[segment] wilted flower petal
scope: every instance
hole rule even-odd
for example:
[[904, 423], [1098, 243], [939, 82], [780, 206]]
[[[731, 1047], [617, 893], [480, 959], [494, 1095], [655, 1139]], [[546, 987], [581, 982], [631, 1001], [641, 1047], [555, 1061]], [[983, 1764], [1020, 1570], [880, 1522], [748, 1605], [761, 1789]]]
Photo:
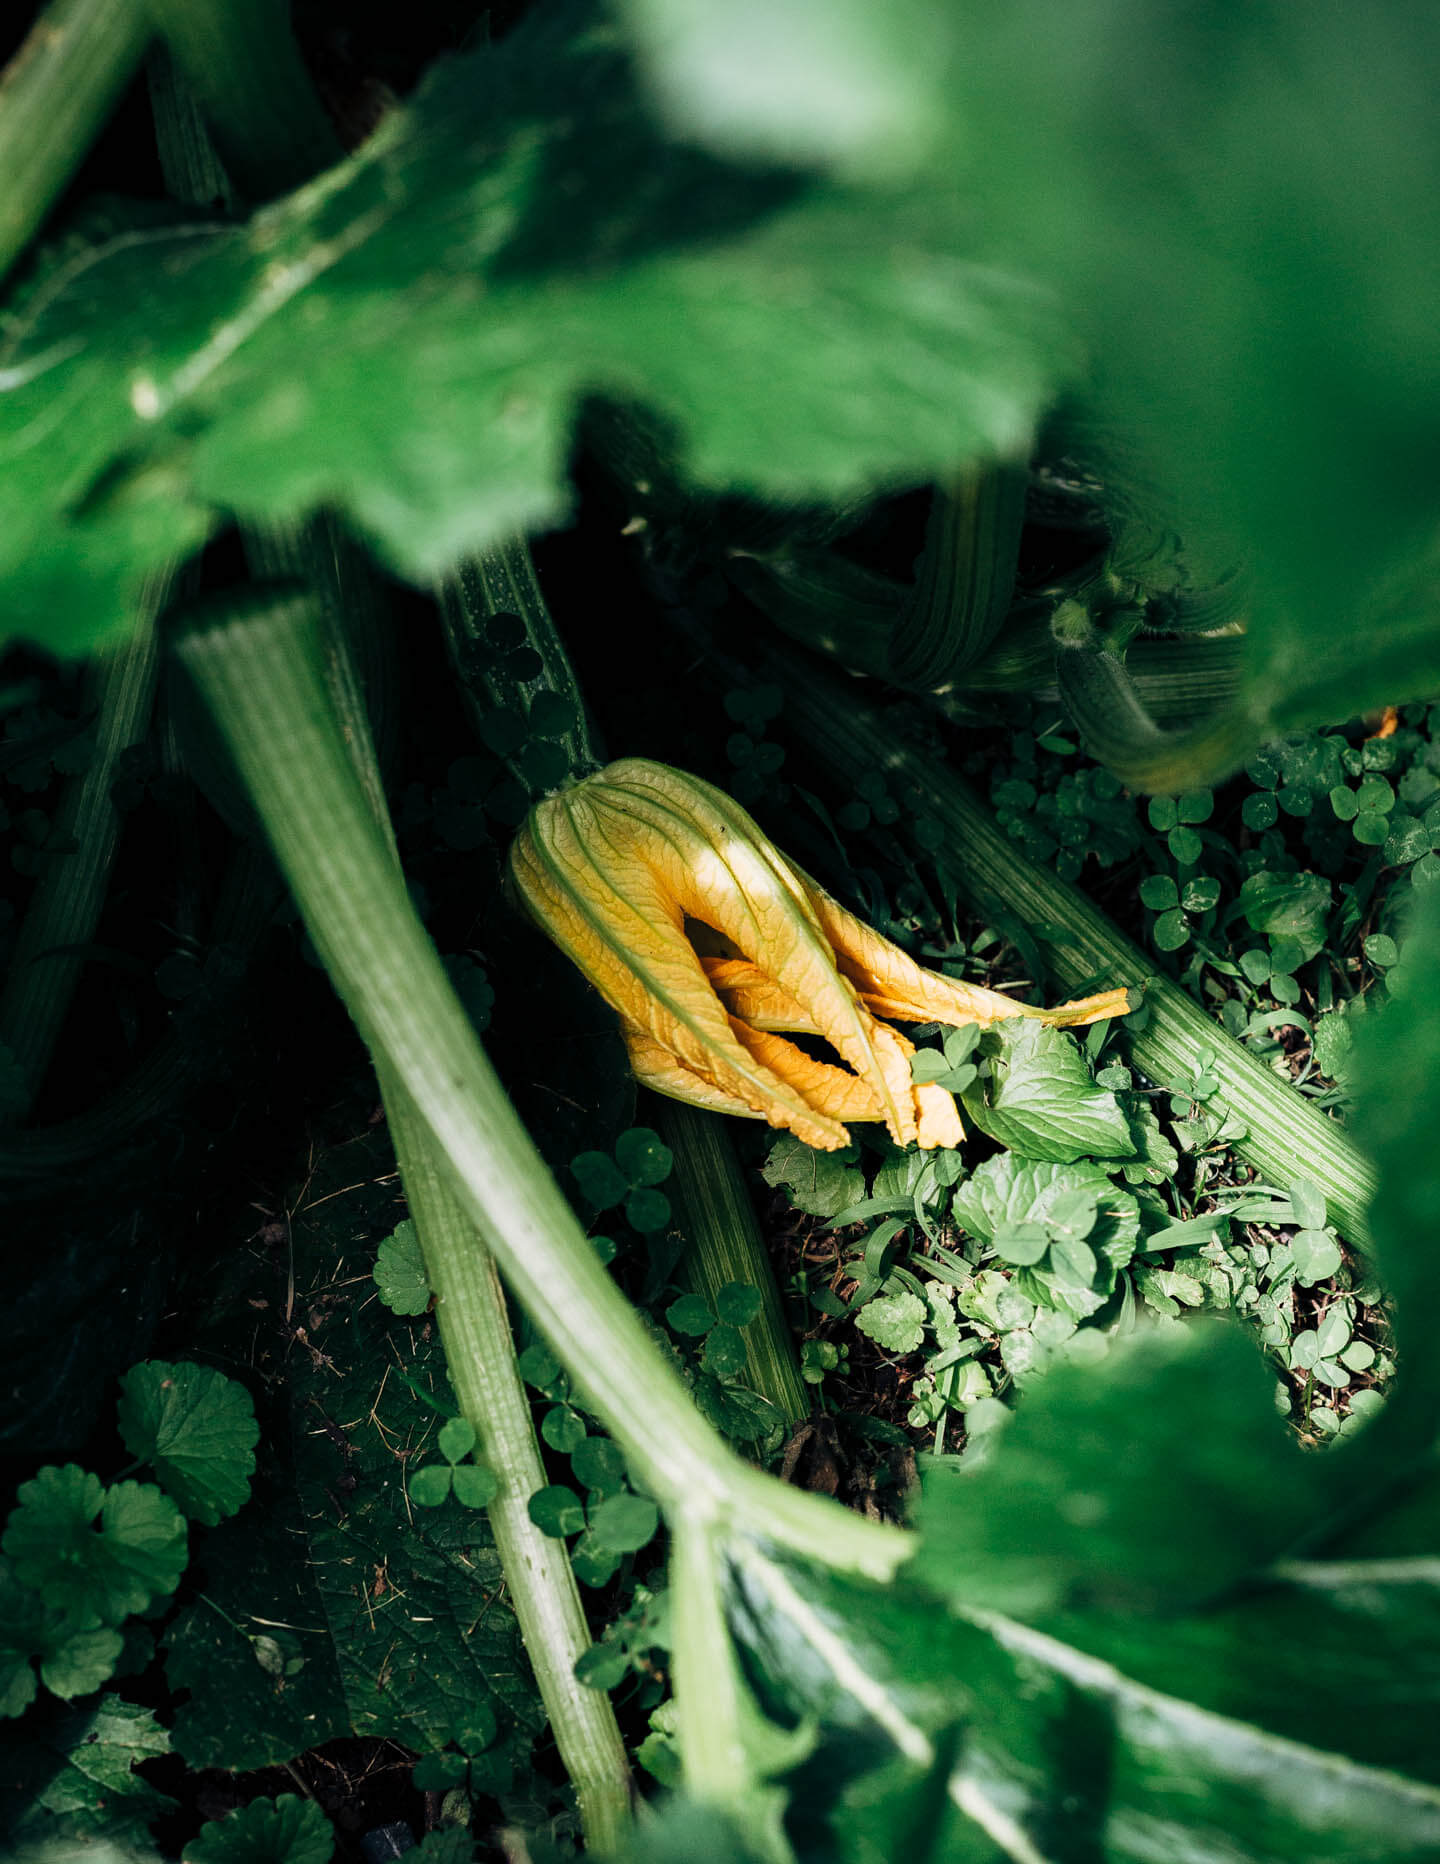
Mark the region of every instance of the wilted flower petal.
[[[848, 1143], [848, 1121], [882, 1121], [898, 1144], [954, 1145], [963, 1134], [955, 1101], [943, 1088], [911, 1080], [912, 1043], [881, 1019], [989, 1024], [1019, 1014], [1075, 1025], [1127, 1011], [1126, 995], [1117, 990], [1048, 1012], [926, 971], [848, 912], [784, 857], [733, 799], [699, 779], [645, 759], [626, 759], [535, 806], [510, 850], [511, 878], [532, 915], [617, 1010], [636, 1077], [661, 1092], [715, 1110], [768, 1120], [824, 1150]], [[787, 1037], [823, 1040], [835, 1059], [820, 1059]]]

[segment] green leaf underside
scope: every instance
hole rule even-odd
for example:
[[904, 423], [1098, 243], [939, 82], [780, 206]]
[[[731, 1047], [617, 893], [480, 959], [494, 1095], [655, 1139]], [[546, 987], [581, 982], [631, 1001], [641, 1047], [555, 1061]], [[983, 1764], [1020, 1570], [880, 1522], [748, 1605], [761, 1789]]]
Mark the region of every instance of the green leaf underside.
[[825, 1732], [810, 1768], [789, 1782], [817, 1821], [828, 1810], [837, 1843], [861, 1783], [881, 1807], [933, 1768], [949, 1729], [963, 1729], [936, 1856], [988, 1864], [998, 1855], [1029, 1860], [1082, 1856], [1112, 1864], [1151, 1864], [1161, 1856], [1256, 1864], [1303, 1858], [1334, 1864], [1421, 1864], [1440, 1842], [1440, 1791], [1346, 1758], [1337, 1748], [1349, 1731], [1332, 1716], [1326, 1747], [1311, 1747], [1148, 1687], [1072, 1644], [1003, 1616], [944, 1609], [903, 1583], [884, 1589], [747, 1553], [738, 1557], [731, 1619], [757, 1673], [765, 1678], [764, 1707], [792, 1719], [814, 1715]]
[[16, 384], [0, 400], [0, 570], [13, 629], [73, 651], [117, 628], [142, 570], [198, 542], [213, 504], [261, 519], [293, 515], [323, 502], [345, 506], [399, 569], [426, 580], [499, 535], [561, 518], [570, 423], [582, 395], [642, 399], [678, 427], [688, 468], [702, 480], [793, 498], [847, 494], [874, 480], [909, 481], [1021, 439], [1048, 389], [1061, 346], [1044, 297], [976, 258], [962, 190], [855, 192], [662, 144], [635, 100], [626, 60], [605, 31], [571, 32], [564, 12], [537, 18], [495, 47], [438, 66], [416, 100], [335, 173], [235, 230], [161, 229], [119, 239], [54, 297], [42, 294], [0, 359]]
[[121, 1435], [132, 1455], [148, 1463], [171, 1498], [190, 1519], [212, 1526], [241, 1507], [248, 1497], [258, 1431], [251, 1398], [243, 1386], [209, 1367], [155, 1361], [139, 1364], [122, 1378], [119, 1417]]

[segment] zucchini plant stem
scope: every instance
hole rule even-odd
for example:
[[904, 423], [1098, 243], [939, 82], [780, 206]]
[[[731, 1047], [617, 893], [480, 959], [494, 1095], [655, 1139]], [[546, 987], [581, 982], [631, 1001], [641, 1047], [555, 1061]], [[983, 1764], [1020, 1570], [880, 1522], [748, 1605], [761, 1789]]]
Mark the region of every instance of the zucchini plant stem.
[[742, 1331], [746, 1352], [746, 1379], [752, 1388], [775, 1405], [788, 1426], [808, 1416], [812, 1401], [800, 1373], [792, 1332], [788, 1327], [774, 1271], [723, 1116], [657, 1095], [650, 1097], [650, 1117], [674, 1156], [674, 1172], [670, 1184], [688, 1246], [679, 1270], [687, 1286], [714, 1310], [721, 1288], [738, 1281], [755, 1288], [761, 1297], [761, 1311]]
[[575, 1664], [592, 1642], [564, 1541], [545, 1536], [530, 1518], [528, 1501], [548, 1480], [536, 1440], [529, 1402], [518, 1371], [506, 1302], [494, 1261], [454, 1191], [424, 1120], [390, 1068], [379, 1068], [379, 1081], [400, 1173], [432, 1290], [447, 1365], [462, 1412], [476, 1431], [481, 1451], [500, 1485], [486, 1511], [511, 1600], [563, 1764], [576, 1790], [587, 1847], [605, 1854], [618, 1849], [630, 1822], [632, 1788], [626, 1752], [608, 1695], [577, 1680]]
[[945, 829], [944, 860], [965, 894], [981, 914], [1001, 909], [1029, 923], [1055, 928], [1045, 948], [1058, 988], [1072, 994], [1118, 985], [1144, 986], [1148, 1019], [1127, 1038], [1136, 1065], [1153, 1080], [1166, 1084], [1208, 1071], [1217, 1080], [1213, 1104], [1235, 1116], [1244, 1133], [1228, 1141], [1237, 1154], [1282, 1188], [1305, 1178], [1321, 1187], [1330, 1218], [1347, 1238], [1361, 1247], [1369, 1243], [1367, 1212], [1376, 1187], [1375, 1167], [1348, 1134], [1236, 1041], [1074, 888], [1021, 853], [966, 784], [932, 754], [909, 743], [871, 704], [781, 650], [769, 654], [764, 676], [784, 682], [787, 723], [815, 764], [848, 792], [859, 770], [881, 771], [888, 783], [919, 792], [926, 810]]
[[[548, 1482], [527, 1396], [519, 1374], [505, 1297], [491, 1256], [448, 1180], [444, 1160], [403, 1082], [377, 1056], [377, 1074], [392, 1142], [430, 1286], [437, 1296], [437, 1319], [452, 1384], [499, 1488], [485, 1510], [505, 1581], [562, 1763], [574, 1785], [587, 1848], [601, 1855], [619, 1850], [630, 1823], [633, 1790], [628, 1760], [610, 1697], [579, 1682], [575, 1666], [592, 1641], [565, 1545], [541, 1532], [529, 1516], [529, 1499]], [[356, 638], [383, 699], [387, 623], [374, 582], [362, 568], [359, 589], [345, 587], [343, 543], [319, 520], [305, 526], [247, 526], [245, 546], [254, 573], [318, 586], [316, 636], [330, 704], [366, 809], [398, 876], [399, 868]], [[162, 50], [152, 65], [151, 86], [163, 163], [174, 193], [191, 197], [226, 192], [226, 181], [181, 75]]]
[[95, 750], [86, 769], [70, 779], [51, 827], [56, 853], [46, 856], [25, 915], [0, 999], [0, 1042], [9, 1048], [19, 1065], [29, 1103], [37, 1095], [68, 1011], [102, 908], [121, 826], [111, 795], [121, 755], [146, 735], [153, 705], [159, 661], [155, 622], [173, 584], [172, 568], [150, 577], [137, 604], [132, 633], [124, 642], [97, 655], [89, 675], [87, 698], [94, 711]]
[[[415, 913], [391, 850], [369, 811], [327, 692], [313, 605], [300, 597], [231, 601], [208, 625], [194, 623], [177, 648], [226, 739], [329, 974], [372, 1051], [404, 1086], [446, 1160], [458, 1197], [534, 1322], [627, 1455], [633, 1474], [671, 1513], [698, 1512], [832, 1566], [886, 1578], [908, 1551], [910, 1536], [760, 1474], [735, 1457], [701, 1418], [682, 1382], [605, 1269], [509, 1102]], [[433, 1270], [443, 1283], [449, 1270], [442, 1261]]]
[[[625, 1748], [608, 1694], [582, 1685], [574, 1668], [592, 1641], [565, 1544], [543, 1534], [528, 1515], [529, 1499], [548, 1482], [516, 1357], [507, 1304], [493, 1260], [452, 1188], [443, 1157], [401, 1079], [377, 1056], [377, 1074], [397, 1163], [436, 1306], [438, 1324], [455, 1393], [500, 1487], [486, 1511], [508, 1589], [557, 1747], [576, 1792], [587, 1846], [601, 1854], [618, 1850], [631, 1820], [632, 1784]], [[384, 839], [397, 875], [399, 867], [361, 676], [350, 646], [355, 627], [371, 632], [378, 619], [373, 604], [346, 607], [321, 599], [317, 629], [329, 696], [372, 820]], [[316, 567], [312, 536], [273, 528], [249, 532], [246, 546], [254, 566], [272, 575], [301, 575]]]
[[0, 278], [6, 274], [30, 241], [81, 162], [140, 63], [154, 27], [146, 0], [51, 0], [0, 77]]
[[229, 178], [253, 206], [300, 186], [341, 159], [344, 150], [306, 70], [290, 26], [288, 0], [146, 0], [147, 11], [194, 94]]

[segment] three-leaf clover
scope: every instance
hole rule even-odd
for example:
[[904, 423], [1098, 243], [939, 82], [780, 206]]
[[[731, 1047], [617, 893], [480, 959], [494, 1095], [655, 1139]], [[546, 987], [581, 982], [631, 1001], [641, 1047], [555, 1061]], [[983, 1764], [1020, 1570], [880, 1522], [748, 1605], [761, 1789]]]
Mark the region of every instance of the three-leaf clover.
[[977, 1065], [970, 1059], [980, 1039], [981, 1032], [978, 1025], [973, 1023], [945, 1029], [942, 1046], [943, 1053], [932, 1050], [918, 1050], [911, 1059], [912, 1078], [918, 1083], [934, 1082], [951, 1093], [960, 1094], [972, 1086], [978, 1075]]
[[106, 1488], [96, 1476], [72, 1464], [45, 1467], [21, 1487], [2, 1540], [20, 1583], [43, 1591], [47, 1603], [66, 1614], [77, 1629], [114, 1624], [173, 1591], [185, 1567], [187, 1554], [186, 1522], [175, 1505], [157, 1486], [127, 1481]]
[[666, 1310], [666, 1320], [674, 1332], [705, 1340], [702, 1362], [706, 1371], [721, 1379], [737, 1378], [746, 1368], [746, 1347], [741, 1328], [750, 1324], [760, 1312], [761, 1298], [758, 1290], [748, 1283], [736, 1281], [725, 1285], [716, 1296], [716, 1313], [698, 1294], [688, 1293], [677, 1298]]
[[645, 1235], [665, 1228], [672, 1214], [668, 1198], [656, 1188], [670, 1175], [674, 1157], [657, 1134], [647, 1128], [632, 1128], [621, 1135], [615, 1146], [614, 1157], [599, 1151], [586, 1151], [573, 1158], [571, 1169], [584, 1195], [598, 1212], [623, 1204], [626, 1218], [633, 1228]]
[[118, 1413], [120, 1433], [131, 1454], [151, 1467], [164, 1490], [188, 1517], [210, 1527], [236, 1512], [248, 1498], [259, 1432], [250, 1395], [243, 1385], [213, 1369], [186, 1362], [174, 1364], [152, 1360], [136, 1366], [122, 1378]]
[[498, 1479], [486, 1464], [468, 1461], [477, 1441], [476, 1431], [466, 1418], [454, 1416], [439, 1431], [436, 1441], [445, 1463], [427, 1465], [413, 1472], [409, 1481], [409, 1492], [413, 1502], [426, 1507], [438, 1507], [452, 1493], [463, 1506], [478, 1509], [488, 1505], [498, 1491]]
[[528, 1507], [531, 1520], [548, 1536], [565, 1539], [577, 1533], [582, 1536], [571, 1551], [571, 1564], [579, 1580], [592, 1587], [606, 1584], [624, 1556], [646, 1546], [659, 1528], [659, 1513], [654, 1502], [623, 1487], [623, 1458], [617, 1447], [602, 1438], [587, 1438], [571, 1462], [578, 1478], [590, 1484], [588, 1507], [568, 1485], [552, 1484], [532, 1494]]

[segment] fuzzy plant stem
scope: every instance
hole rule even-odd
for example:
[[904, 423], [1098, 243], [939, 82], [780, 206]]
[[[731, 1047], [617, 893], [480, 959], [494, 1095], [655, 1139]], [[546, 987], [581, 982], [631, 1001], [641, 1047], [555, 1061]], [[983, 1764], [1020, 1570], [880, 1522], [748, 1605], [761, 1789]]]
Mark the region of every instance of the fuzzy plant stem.
[[1321, 1187], [1331, 1220], [1353, 1243], [1368, 1243], [1367, 1212], [1376, 1187], [1375, 1167], [1339, 1124], [1322, 1114], [1236, 1041], [1074, 888], [1021, 853], [969, 787], [930, 753], [911, 744], [863, 698], [818, 675], [813, 666], [776, 653], [765, 672], [785, 682], [787, 724], [831, 780], [849, 790], [859, 772], [874, 769], [891, 784], [919, 792], [926, 812], [943, 826], [945, 863], [979, 913], [1003, 910], [1030, 924], [1054, 928], [1045, 950], [1058, 987], [1070, 995], [1117, 985], [1144, 986], [1149, 1018], [1128, 1040], [1137, 1067], [1157, 1082], [1187, 1081], [1203, 1070], [1217, 1079], [1213, 1104], [1230, 1112], [1245, 1131], [1229, 1142], [1237, 1154], [1282, 1188], [1305, 1178]]
[[153, 704], [159, 660], [155, 623], [173, 582], [169, 568], [149, 579], [140, 598], [131, 635], [122, 645], [99, 653], [90, 672], [87, 697], [94, 712], [95, 747], [87, 768], [68, 783], [50, 831], [57, 852], [46, 856], [23, 921], [0, 1000], [0, 1040], [16, 1058], [30, 1103], [38, 1092], [63, 1025], [102, 909], [121, 825], [111, 795], [121, 756], [146, 735]]
[[680, 1268], [687, 1285], [714, 1310], [721, 1289], [736, 1281], [757, 1289], [763, 1303], [755, 1319], [741, 1330], [746, 1350], [746, 1383], [776, 1406], [788, 1426], [808, 1416], [812, 1401], [801, 1376], [792, 1333], [787, 1324], [773, 1266], [759, 1228], [744, 1175], [723, 1116], [656, 1095], [650, 1098], [650, 1116], [675, 1158], [669, 1187], [688, 1246]]
[[52, 0], [0, 76], [0, 277], [4, 276], [38, 230], [137, 69], [154, 27], [145, 0]]

